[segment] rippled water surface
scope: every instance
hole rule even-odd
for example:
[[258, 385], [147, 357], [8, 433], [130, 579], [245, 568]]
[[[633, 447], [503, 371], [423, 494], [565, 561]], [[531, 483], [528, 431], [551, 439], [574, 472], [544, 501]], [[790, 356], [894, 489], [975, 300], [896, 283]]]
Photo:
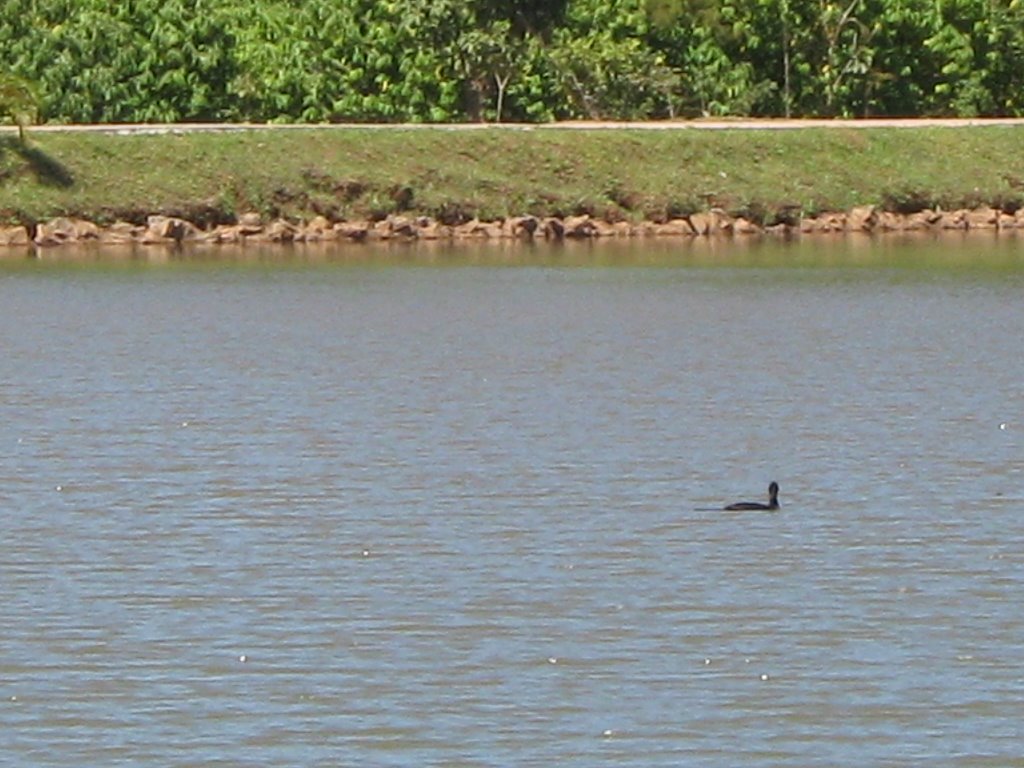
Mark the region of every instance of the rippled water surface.
[[[16, 765], [738, 766], [1023, 766], [1024, 673], [1024, 239], [914, 244], [822, 242], [696, 252], [667, 245], [532, 252], [525, 258], [515, 251], [255, 252], [221, 258], [212, 252], [155, 263], [107, 254], [0, 262], [0, 755]], [[761, 499], [773, 478], [782, 488], [779, 513], [710, 511], [737, 498]]]

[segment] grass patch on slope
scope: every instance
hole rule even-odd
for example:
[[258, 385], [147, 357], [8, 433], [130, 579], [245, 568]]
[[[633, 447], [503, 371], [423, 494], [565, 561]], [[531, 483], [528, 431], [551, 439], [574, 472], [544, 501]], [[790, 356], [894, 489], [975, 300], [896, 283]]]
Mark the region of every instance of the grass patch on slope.
[[1024, 204], [1024, 129], [1004, 126], [977, 127], [765, 130], [761, 131], [508, 129], [488, 128], [461, 131], [427, 128], [339, 128], [135, 135], [36, 131], [25, 148], [11, 135], [0, 135], [0, 222], [28, 224], [59, 215], [78, 216], [103, 223], [119, 219], [139, 221], [152, 212], [183, 216], [201, 224], [225, 223], [246, 210], [293, 218], [378, 218], [394, 213], [434, 216], [449, 223], [529, 213], [540, 216], [588, 213], [608, 219], [662, 219], [716, 206], [767, 223], [780, 218], [873, 203], [895, 209], [997, 205], [1013, 210]]

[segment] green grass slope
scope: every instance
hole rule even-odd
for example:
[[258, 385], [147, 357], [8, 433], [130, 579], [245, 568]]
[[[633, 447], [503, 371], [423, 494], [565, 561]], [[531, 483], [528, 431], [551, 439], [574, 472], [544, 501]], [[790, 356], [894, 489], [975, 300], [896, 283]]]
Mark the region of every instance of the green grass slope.
[[782, 218], [873, 204], [897, 211], [991, 205], [1012, 211], [1024, 205], [1024, 129], [1011, 126], [693, 131], [528, 129], [338, 128], [121, 135], [116, 133], [30, 132], [28, 145], [21, 145], [13, 132], [0, 135], [0, 222], [29, 224], [61, 214], [107, 223], [117, 220], [140, 221], [153, 212], [182, 216], [202, 225], [229, 222], [244, 211], [306, 220], [319, 214], [331, 219], [380, 218], [393, 212], [428, 215], [449, 223], [522, 214], [563, 216], [584, 213], [610, 220], [658, 220], [714, 207], [767, 224]]

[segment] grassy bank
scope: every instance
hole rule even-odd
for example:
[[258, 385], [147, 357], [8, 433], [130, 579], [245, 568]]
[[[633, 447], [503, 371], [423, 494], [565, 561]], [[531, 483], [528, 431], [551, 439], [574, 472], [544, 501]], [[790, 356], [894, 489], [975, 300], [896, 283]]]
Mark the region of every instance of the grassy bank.
[[433, 216], [448, 223], [528, 213], [539, 216], [587, 213], [611, 220], [659, 219], [715, 207], [768, 224], [782, 217], [848, 209], [856, 205], [873, 204], [904, 212], [938, 206], [946, 208], [992, 205], [1013, 211], [1024, 205], [1024, 129], [1001, 126], [953, 128], [800, 129], [791, 131], [487, 130], [327, 129], [150, 135], [35, 132], [24, 148], [11, 133], [0, 134], [0, 222], [30, 224], [63, 214], [104, 223], [120, 220], [138, 222], [153, 213], [181, 216], [204, 226], [233, 221], [238, 214], [255, 210], [269, 217], [377, 218], [401, 212]]

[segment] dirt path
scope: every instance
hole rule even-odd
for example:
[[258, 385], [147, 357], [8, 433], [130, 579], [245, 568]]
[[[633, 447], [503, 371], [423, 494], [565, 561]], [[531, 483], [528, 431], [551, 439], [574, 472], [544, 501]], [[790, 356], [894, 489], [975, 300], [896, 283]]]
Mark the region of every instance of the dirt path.
[[[216, 123], [68, 125], [44, 125], [31, 127], [29, 132], [90, 132], [132, 134], [156, 134], [202, 132], [224, 132], [254, 130], [335, 130], [358, 129], [390, 130], [401, 129], [434, 130], [481, 130], [486, 129], [525, 130], [744, 130], [851, 129], [948, 127], [1024, 126], [1024, 118], [910, 118], [906, 119], [884, 118], [853, 120], [797, 119], [659, 121], [649, 122], [607, 122], [579, 121], [538, 124], [488, 124], [484, 123], [462, 124], [240, 124]], [[3, 126], [0, 131], [15, 131], [14, 126]]]

